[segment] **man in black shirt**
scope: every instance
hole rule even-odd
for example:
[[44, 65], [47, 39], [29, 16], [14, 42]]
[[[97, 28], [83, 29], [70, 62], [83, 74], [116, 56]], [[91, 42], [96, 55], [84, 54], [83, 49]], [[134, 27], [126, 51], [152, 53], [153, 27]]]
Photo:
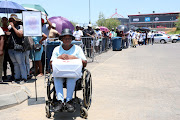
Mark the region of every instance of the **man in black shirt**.
[[95, 38], [94, 34], [95, 36], [95, 33], [93, 29], [92, 30], [92, 26], [91, 24], [88, 25], [88, 29], [86, 29], [83, 31], [84, 37], [88, 37], [81, 40], [83, 40], [83, 44], [85, 45], [87, 54], [87, 57], [92, 57], [91, 54], [92, 47], [94, 37]]

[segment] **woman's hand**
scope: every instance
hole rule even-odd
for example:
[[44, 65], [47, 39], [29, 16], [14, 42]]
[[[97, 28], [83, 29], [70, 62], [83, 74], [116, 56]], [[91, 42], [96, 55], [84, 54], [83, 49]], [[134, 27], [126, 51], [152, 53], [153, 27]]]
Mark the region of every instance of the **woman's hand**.
[[56, 58], [59, 59], [68, 60], [69, 58], [67, 54], [63, 54], [58, 57]]
[[72, 55], [65, 54], [61, 54], [63, 55], [60, 55], [57, 59], [69, 60], [70, 59], [78, 59], [78, 58]]

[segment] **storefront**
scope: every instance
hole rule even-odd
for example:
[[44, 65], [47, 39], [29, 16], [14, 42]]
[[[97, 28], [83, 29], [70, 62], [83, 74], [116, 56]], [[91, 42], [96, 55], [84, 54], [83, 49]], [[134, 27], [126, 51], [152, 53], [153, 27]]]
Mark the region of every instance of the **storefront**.
[[129, 15], [128, 14], [129, 20], [130, 25], [133, 25], [137, 27], [144, 27], [159, 28], [170, 28], [175, 27], [175, 22], [177, 22], [178, 17], [180, 13], [180, 12], [175, 12], [171, 13], [159, 13], [145, 14]]

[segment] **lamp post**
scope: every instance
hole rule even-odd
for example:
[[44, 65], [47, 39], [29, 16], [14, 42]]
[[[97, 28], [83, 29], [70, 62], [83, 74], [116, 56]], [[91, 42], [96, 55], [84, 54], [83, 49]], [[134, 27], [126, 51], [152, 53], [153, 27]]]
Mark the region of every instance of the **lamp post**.
[[89, 1], [89, 24], [91, 24], [90, 12], [90, 0]]

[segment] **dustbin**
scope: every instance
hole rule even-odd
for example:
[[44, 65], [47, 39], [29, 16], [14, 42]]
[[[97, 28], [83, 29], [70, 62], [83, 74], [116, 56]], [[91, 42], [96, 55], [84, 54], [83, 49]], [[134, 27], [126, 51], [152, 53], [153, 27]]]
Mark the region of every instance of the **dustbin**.
[[121, 45], [122, 41], [122, 37], [113, 37], [112, 40], [112, 45], [113, 51], [121, 51], [122, 49]]

